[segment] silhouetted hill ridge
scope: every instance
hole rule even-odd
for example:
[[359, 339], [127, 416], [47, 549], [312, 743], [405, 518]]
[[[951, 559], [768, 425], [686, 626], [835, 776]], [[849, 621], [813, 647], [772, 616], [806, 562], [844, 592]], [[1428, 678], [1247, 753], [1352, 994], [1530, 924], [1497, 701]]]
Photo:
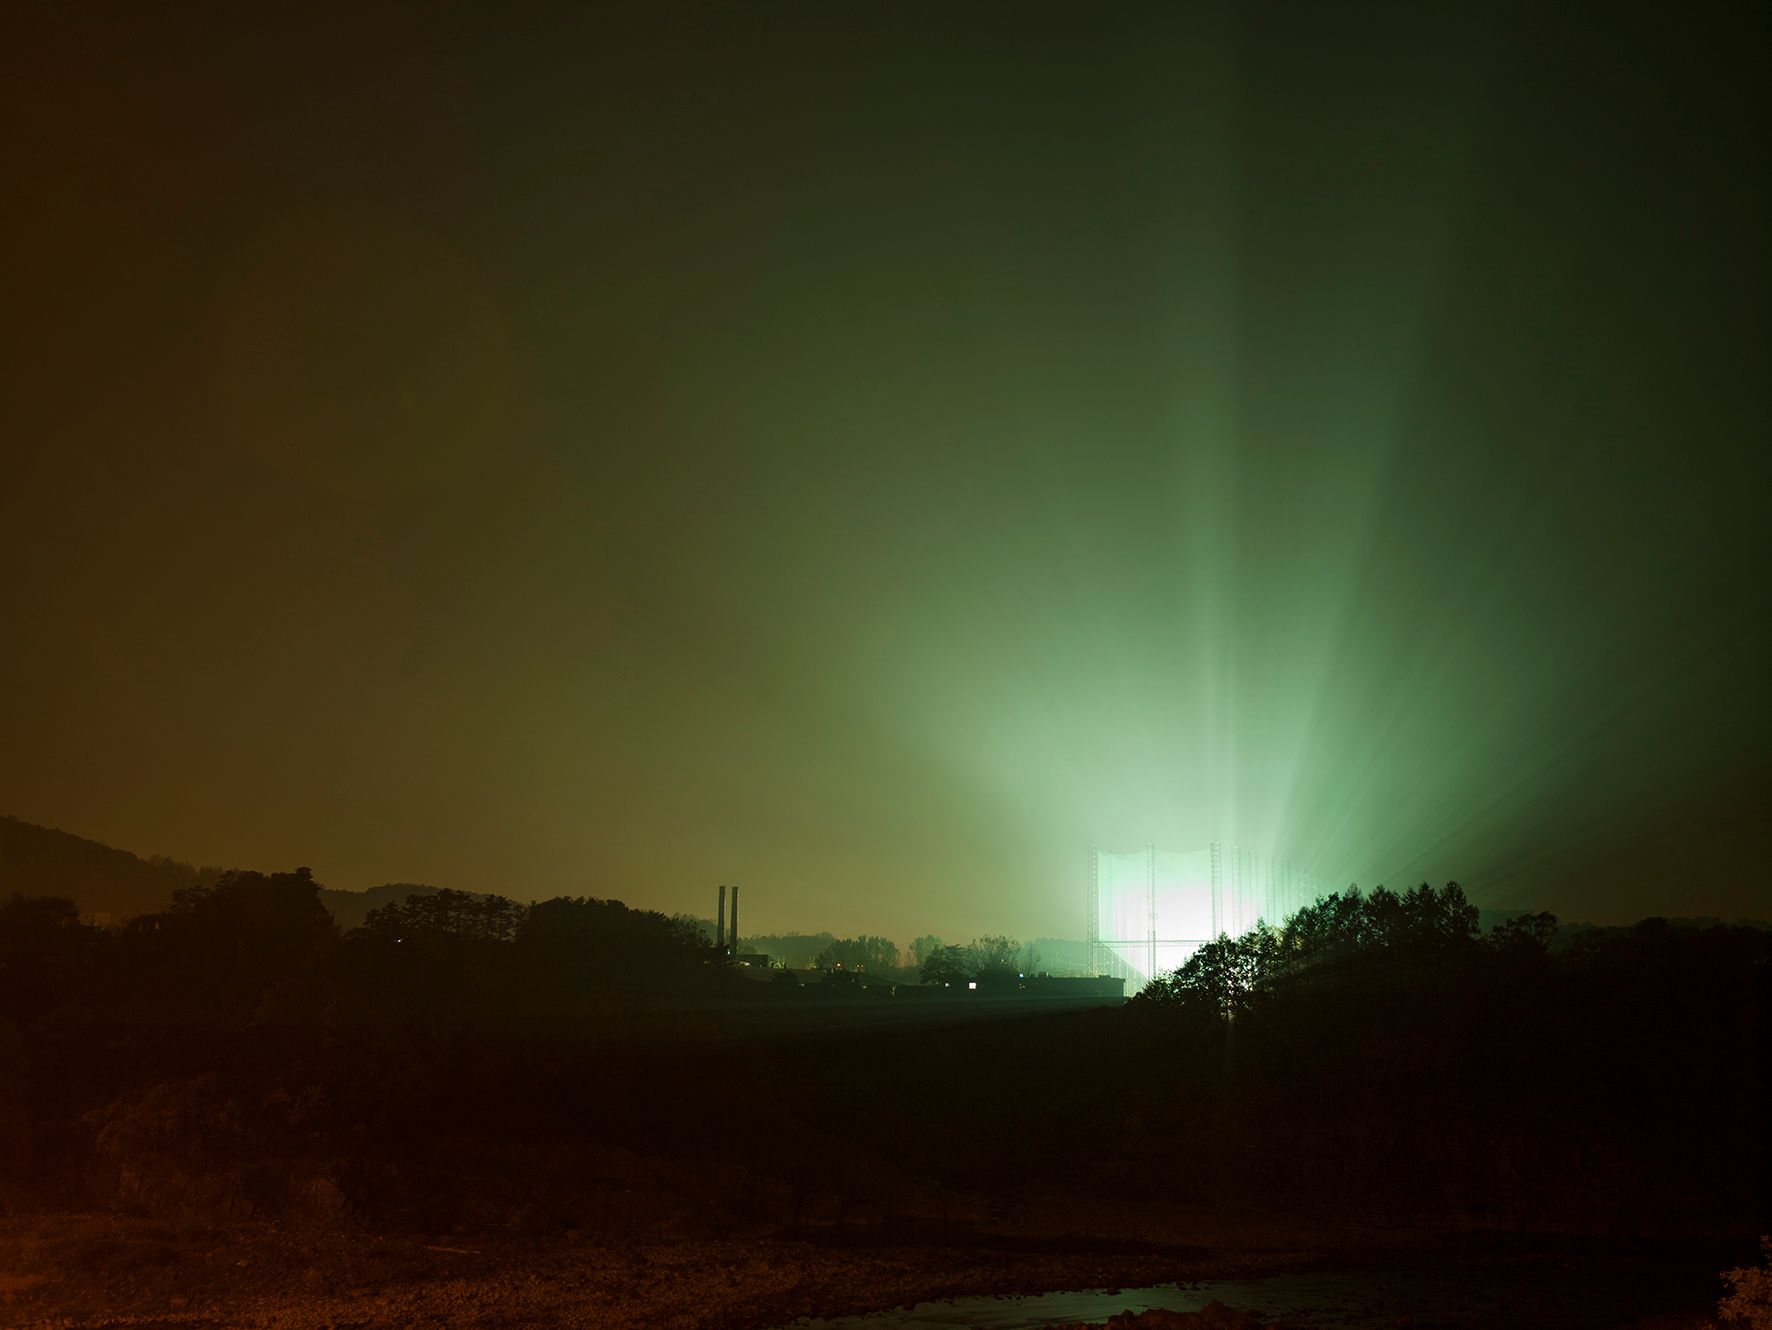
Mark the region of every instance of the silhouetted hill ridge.
[[[15, 894], [26, 897], [54, 896], [73, 900], [83, 914], [101, 922], [116, 923], [166, 908], [177, 890], [213, 883], [223, 871], [218, 867], [198, 867], [162, 856], [144, 857], [70, 832], [30, 823], [9, 815], [0, 815], [0, 900]], [[370, 910], [417, 895], [433, 894], [439, 888], [418, 883], [391, 883], [361, 891], [321, 888], [318, 895], [344, 930], [361, 926]]]
[[165, 907], [176, 890], [213, 881], [220, 870], [195, 866], [158, 856], [149, 859], [63, 830], [31, 824], [9, 815], [0, 815], [0, 896], [55, 896], [74, 900], [84, 914], [109, 917], [118, 921]]

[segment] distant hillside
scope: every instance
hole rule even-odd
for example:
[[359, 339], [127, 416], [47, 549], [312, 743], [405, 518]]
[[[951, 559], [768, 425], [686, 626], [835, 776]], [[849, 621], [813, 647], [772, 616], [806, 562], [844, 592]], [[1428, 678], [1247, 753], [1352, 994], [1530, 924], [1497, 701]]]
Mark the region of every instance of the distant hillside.
[[60, 830], [35, 825], [0, 814], [0, 899], [16, 893], [26, 896], [55, 896], [73, 899], [85, 914], [108, 916], [117, 921], [163, 908], [177, 889], [213, 881], [220, 870], [200, 868], [161, 857], [143, 859], [131, 853]]
[[[212, 867], [200, 868], [160, 856], [143, 859], [135, 854], [60, 830], [35, 825], [0, 814], [0, 901], [12, 895], [64, 897], [75, 901], [83, 913], [115, 923], [165, 908], [178, 888], [212, 884], [224, 870]], [[321, 888], [319, 895], [343, 930], [361, 926], [370, 910], [417, 895], [434, 894], [436, 887], [412, 883], [390, 883], [360, 892]]]
[[346, 890], [323, 888], [319, 891], [320, 900], [330, 911], [341, 928], [347, 930], [362, 926], [369, 912], [386, 905], [403, 901], [410, 896], [434, 894], [439, 889], [425, 884], [391, 883], [358, 892]]

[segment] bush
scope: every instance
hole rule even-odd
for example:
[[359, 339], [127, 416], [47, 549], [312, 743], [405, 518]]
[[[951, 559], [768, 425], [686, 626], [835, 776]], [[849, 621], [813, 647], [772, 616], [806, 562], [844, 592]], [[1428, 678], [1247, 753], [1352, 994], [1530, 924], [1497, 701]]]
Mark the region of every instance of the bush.
[[1729, 1325], [1747, 1327], [1751, 1330], [1772, 1330], [1772, 1236], [1761, 1236], [1762, 1259], [1759, 1266], [1738, 1268], [1724, 1271], [1722, 1277], [1732, 1286], [1730, 1291], [1718, 1304], [1718, 1315]]

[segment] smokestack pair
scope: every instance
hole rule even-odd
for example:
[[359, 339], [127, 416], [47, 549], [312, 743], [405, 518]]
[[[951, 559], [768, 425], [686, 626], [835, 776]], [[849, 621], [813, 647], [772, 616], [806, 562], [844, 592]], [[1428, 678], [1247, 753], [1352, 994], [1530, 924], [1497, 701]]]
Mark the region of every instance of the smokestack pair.
[[[719, 888], [719, 900], [716, 931], [716, 948], [724, 951], [728, 950], [726, 905], [728, 887], [722, 883]], [[731, 918], [730, 951], [736, 953], [736, 945], [738, 938], [738, 887], [734, 885], [731, 889]]]

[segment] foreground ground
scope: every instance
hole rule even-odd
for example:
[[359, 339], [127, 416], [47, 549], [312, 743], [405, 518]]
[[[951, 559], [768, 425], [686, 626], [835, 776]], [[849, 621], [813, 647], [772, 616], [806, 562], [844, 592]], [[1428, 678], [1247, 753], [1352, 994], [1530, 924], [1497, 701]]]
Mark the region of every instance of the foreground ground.
[[[935, 1232], [661, 1238], [573, 1232], [552, 1236], [373, 1232], [351, 1224], [181, 1223], [118, 1212], [40, 1214], [0, 1219], [0, 1327], [214, 1326], [291, 1330], [434, 1325], [456, 1327], [639, 1327], [758, 1330], [802, 1317], [849, 1314], [951, 1296], [1254, 1278], [1314, 1268], [1357, 1270], [1369, 1262], [1438, 1262], [1447, 1240], [1398, 1230], [1187, 1207], [1118, 1207], [1054, 1198], [1000, 1222]], [[1691, 1315], [1615, 1322], [1668, 1330], [1705, 1325], [1702, 1299], [1680, 1299]]]
[[1311, 1230], [1253, 1217], [1210, 1216], [1182, 1209], [1145, 1212], [1132, 1224], [1124, 1213], [1073, 1205], [1022, 1215], [1013, 1228], [902, 1240], [792, 1240], [775, 1237], [621, 1241], [452, 1234], [392, 1234], [264, 1223], [181, 1225], [116, 1212], [43, 1215], [0, 1220], [0, 1324], [19, 1327], [218, 1326], [297, 1328], [444, 1325], [464, 1327], [764, 1327], [805, 1316], [853, 1313], [936, 1297], [1255, 1276], [1304, 1266], [1354, 1246], [1408, 1244], [1408, 1236], [1361, 1229]]

